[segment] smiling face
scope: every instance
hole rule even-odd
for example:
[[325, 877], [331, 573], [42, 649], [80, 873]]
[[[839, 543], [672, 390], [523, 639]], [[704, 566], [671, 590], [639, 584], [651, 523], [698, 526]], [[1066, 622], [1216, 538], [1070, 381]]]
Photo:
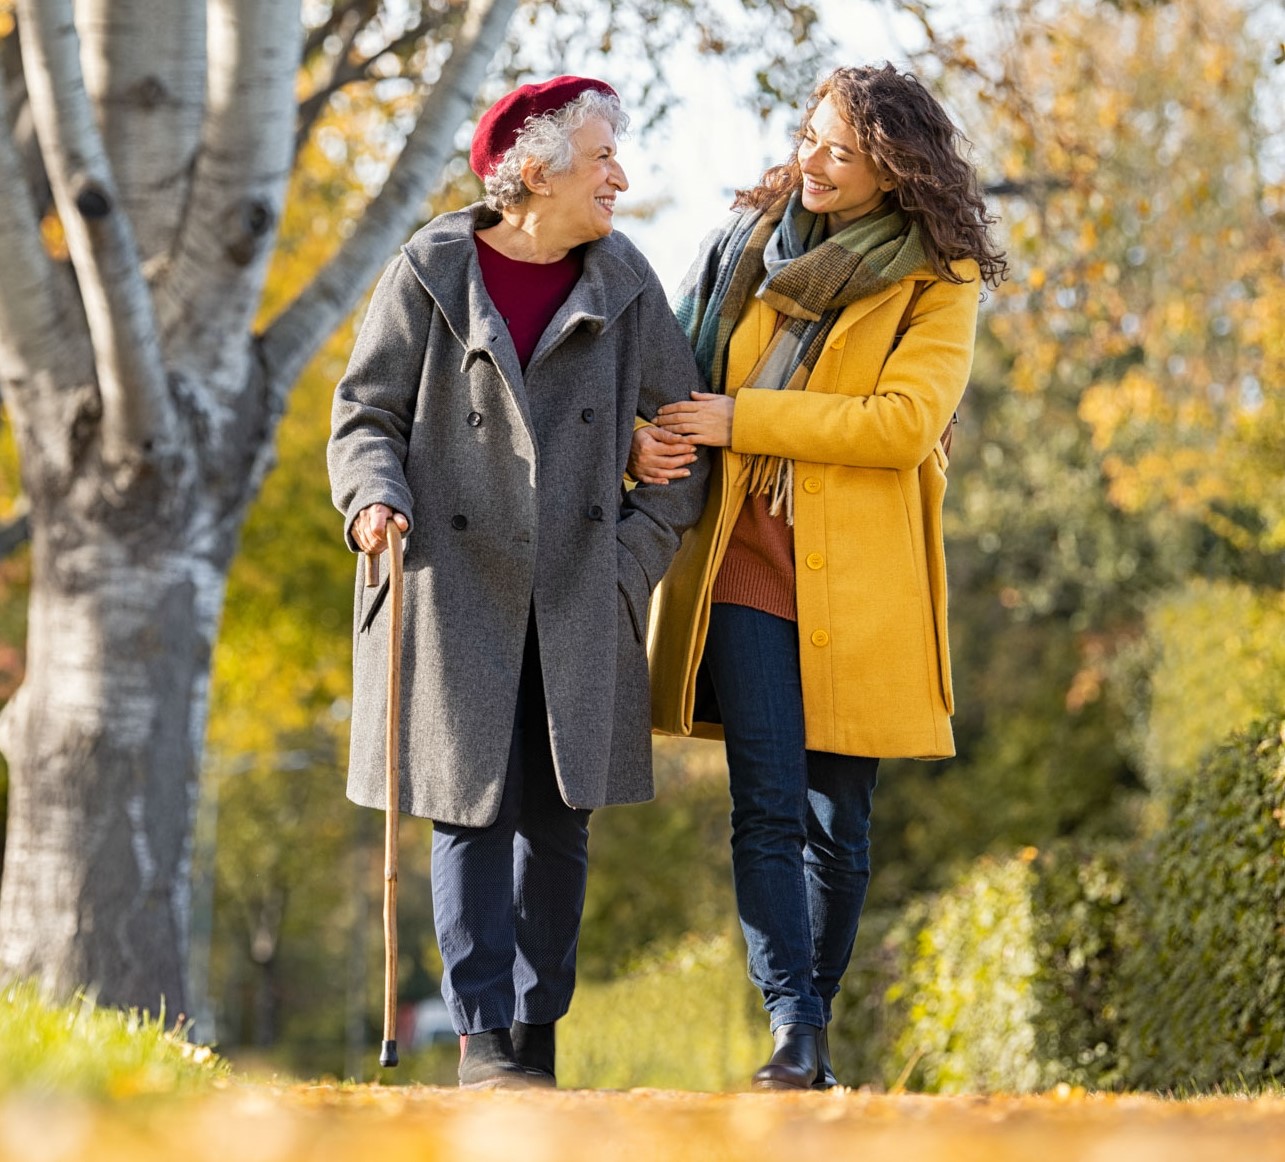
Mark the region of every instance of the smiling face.
[[828, 233], [832, 234], [874, 210], [882, 203], [886, 194], [894, 188], [894, 181], [860, 148], [854, 129], [844, 119], [830, 96], [826, 96], [812, 113], [798, 150], [798, 160], [803, 177], [802, 202], [806, 210], [827, 216]]
[[547, 175], [547, 198], [536, 198], [533, 207], [554, 225], [570, 247], [607, 236], [612, 232], [615, 197], [628, 188], [628, 181], [616, 157], [616, 144], [614, 132], [609, 122], [601, 118], [591, 118], [572, 134], [573, 158], [571, 168], [565, 172]]

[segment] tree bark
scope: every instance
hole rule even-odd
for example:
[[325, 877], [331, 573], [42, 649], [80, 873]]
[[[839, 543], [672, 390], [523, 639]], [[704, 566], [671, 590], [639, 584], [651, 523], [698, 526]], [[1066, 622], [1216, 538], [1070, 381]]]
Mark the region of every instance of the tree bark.
[[104, 1003], [159, 1012], [162, 1004], [170, 1018], [185, 1010], [184, 959], [188, 936], [190, 839], [207, 699], [209, 663], [229, 556], [227, 545], [214, 559], [183, 546], [157, 551], [144, 527], [127, 539], [90, 523], [36, 519], [26, 679], [0, 719], [0, 742], [10, 762], [10, 789], [5, 867], [0, 886], [0, 976], [34, 978], [58, 996], [88, 985]]

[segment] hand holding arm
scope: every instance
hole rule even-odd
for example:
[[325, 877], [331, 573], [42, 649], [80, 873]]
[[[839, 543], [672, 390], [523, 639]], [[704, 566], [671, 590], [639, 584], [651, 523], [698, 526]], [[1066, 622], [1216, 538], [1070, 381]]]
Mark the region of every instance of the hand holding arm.
[[627, 466], [628, 474], [639, 483], [666, 485], [671, 480], [690, 476], [690, 470], [686, 467], [697, 459], [695, 446], [680, 436], [653, 425], [645, 425], [634, 430]]
[[730, 447], [732, 440], [734, 399], [723, 394], [692, 391], [691, 400], [667, 404], [658, 409], [655, 422], [657, 426], [670, 433], [684, 437], [693, 444], [717, 447]]

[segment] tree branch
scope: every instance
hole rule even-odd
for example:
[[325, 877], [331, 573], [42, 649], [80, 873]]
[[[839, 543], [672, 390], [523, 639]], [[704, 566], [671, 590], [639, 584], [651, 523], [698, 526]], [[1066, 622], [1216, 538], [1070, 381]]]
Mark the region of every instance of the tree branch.
[[294, 93], [300, 45], [299, 0], [211, 0], [209, 11], [209, 61], [206, 122], [185, 220], [169, 271], [158, 287], [158, 309], [165, 348], [202, 382], [212, 385], [226, 382], [233, 391], [243, 386], [247, 345], [239, 340], [247, 334], [258, 305], [264, 278], [281, 217], [293, 152]]
[[37, 219], [42, 219], [52, 205], [52, 195], [31, 120], [30, 109], [22, 67], [18, 36], [11, 34], [0, 41], [0, 82], [5, 88], [8, 105], [7, 122], [11, 129], [14, 143], [25, 169]]
[[167, 253], [180, 224], [204, 114], [205, 64], [205, 3], [157, 3], [153, 0], [77, 0], [76, 11], [87, 92], [97, 111], [102, 135], [122, 205], [133, 223], [142, 262]]
[[473, 101], [520, 0], [472, 0], [437, 82], [426, 97], [415, 126], [379, 195], [372, 201], [352, 235], [308, 287], [269, 327], [262, 338], [262, 354], [277, 390], [287, 392], [316, 349], [349, 312], [415, 222], [426, 194], [438, 185], [444, 165], [453, 152], [455, 132], [471, 113]]
[[78, 40], [70, 0], [18, 0], [25, 75], [35, 124], [83, 301], [93, 346], [102, 410], [103, 453], [108, 462], [121, 463], [154, 446], [169, 444], [175, 427], [148, 289], [142, 275], [130, 222], [120, 208], [112, 172], [96, 125], [81, 71]]
[[[339, 29], [352, 13], [358, 14], [355, 20], [351, 21], [354, 29], [358, 29], [366, 24], [373, 16], [377, 10], [377, 0], [335, 0], [328, 16], [323, 23], [308, 31], [305, 37], [302, 52], [302, 60], [305, 65], [309, 64], [313, 56], [322, 51], [326, 40]], [[349, 45], [352, 38], [348, 38]]]
[[[39, 220], [25, 177], [22, 161], [11, 134], [7, 94], [0, 85], [0, 204], [6, 208], [0, 216], [0, 253], [5, 256], [0, 268], [0, 377], [6, 381], [10, 406], [21, 403], [22, 392], [38, 370], [58, 371], [68, 356], [68, 328], [55, 293], [55, 271], [41, 239]], [[92, 375], [92, 366], [83, 369]]]
[[440, 29], [446, 21], [446, 14], [430, 10], [414, 25], [386, 44], [376, 52], [360, 60], [351, 60], [352, 45], [364, 25], [355, 21], [346, 32], [346, 38], [340, 51], [335, 54], [330, 76], [300, 103], [296, 128], [296, 151], [302, 148], [306, 142], [313, 126], [333, 96], [348, 85], [372, 78], [376, 62], [391, 54], [404, 60], [426, 36]]
[[354, 20], [346, 30], [340, 50], [332, 58], [329, 76], [309, 96], [299, 103], [296, 120], [295, 139], [296, 154], [306, 142], [316, 121], [332, 96], [342, 88], [363, 75], [370, 62], [353, 63], [350, 59], [353, 42], [364, 25], [360, 20]]

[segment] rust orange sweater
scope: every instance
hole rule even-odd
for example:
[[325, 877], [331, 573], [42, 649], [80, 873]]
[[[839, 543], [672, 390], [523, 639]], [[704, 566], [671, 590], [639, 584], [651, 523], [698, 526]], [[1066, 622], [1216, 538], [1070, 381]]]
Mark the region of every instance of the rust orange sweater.
[[761, 494], [747, 497], [738, 517], [712, 589], [711, 602], [744, 605], [792, 621], [797, 621], [793, 551], [793, 532], [782, 513], [774, 517], [769, 514], [769, 499]]

